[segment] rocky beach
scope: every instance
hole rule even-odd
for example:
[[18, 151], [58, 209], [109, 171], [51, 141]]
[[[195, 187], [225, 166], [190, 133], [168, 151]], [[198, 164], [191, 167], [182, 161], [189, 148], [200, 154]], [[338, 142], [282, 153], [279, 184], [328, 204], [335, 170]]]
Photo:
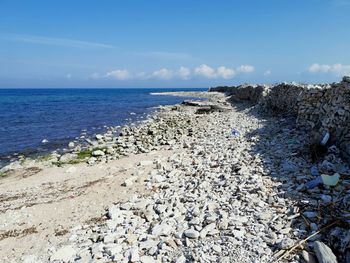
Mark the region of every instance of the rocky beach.
[[202, 100], [186, 100], [180, 104], [160, 107], [158, 111], [140, 124], [121, 127], [110, 127], [107, 132], [87, 140], [88, 146], [83, 146], [74, 141], [69, 144], [70, 151], [62, 155], [56, 153], [37, 159], [24, 158], [1, 169], [0, 193], [0, 262], [40, 262], [178, 262], [316, 262], [323, 263], [350, 262], [350, 216], [349, 212], [350, 194], [349, 146], [350, 100], [350, 79], [345, 77], [341, 82], [324, 85], [279, 84], [270, 86], [262, 85], [247, 85], [211, 88], [208, 92], [173, 92], [171, 95], [197, 97]]

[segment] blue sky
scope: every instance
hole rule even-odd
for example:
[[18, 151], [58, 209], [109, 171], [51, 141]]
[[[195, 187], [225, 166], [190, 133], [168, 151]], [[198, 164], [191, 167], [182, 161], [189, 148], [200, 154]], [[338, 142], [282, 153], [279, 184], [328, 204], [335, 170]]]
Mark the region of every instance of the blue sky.
[[20, 0], [0, 0], [0, 88], [21, 87], [204, 87], [216, 85], [227, 85], [245, 82], [271, 83], [279, 81], [319, 82], [328, 81], [338, 81], [342, 75], [350, 74], [350, 0], [207, 0], [192, 0], [160, 1], [130, 0], [126, 1], [110, 0], [38, 0], [32, 1]]

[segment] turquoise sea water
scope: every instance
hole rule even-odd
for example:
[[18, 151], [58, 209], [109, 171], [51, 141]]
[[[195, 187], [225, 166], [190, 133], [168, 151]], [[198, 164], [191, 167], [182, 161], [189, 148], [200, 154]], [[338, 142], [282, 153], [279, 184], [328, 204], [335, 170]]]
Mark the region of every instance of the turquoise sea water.
[[[101, 132], [107, 126], [121, 125], [143, 119], [148, 114], [152, 112], [156, 106], [180, 103], [185, 98], [170, 96], [152, 96], [151, 92], [180, 91], [177, 89], [0, 89], [0, 161], [6, 160], [17, 153], [31, 154], [41, 152], [45, 152], [66, 146], [68, 142], [79, 136], [83, 129], [89, 134]], [[194, 90], [198, 91], [207, 89], [181, 89], [187, 91]], [[43, 144], [42, 139], [47, 139], [48, 143]]]

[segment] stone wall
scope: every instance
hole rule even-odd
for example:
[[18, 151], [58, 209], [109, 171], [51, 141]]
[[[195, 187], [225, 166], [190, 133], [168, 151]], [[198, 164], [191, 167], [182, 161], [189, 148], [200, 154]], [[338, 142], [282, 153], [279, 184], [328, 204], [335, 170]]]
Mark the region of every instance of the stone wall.
[[272, 86], [267, 94], [263, 99], [261, 103], [265, 108], [274, 112], [283, 112], [291, 114], [297, 114], [298, 110], [298, 97], [302, 97], [302, 93], [305, 88], [305, 85], [295, 84], [282, 83], [277, 85]]
[[283, 83], [271, 86], [253, 85], [243, 85], [239, 86], [210, 88], [209, 91], [225, 92], [229, 97], [229, 101], [250, 101], [253, 103], [259, 104], [266, 110], [276, 112], [292, 114], [297, 116], [297, 124], [311, 130], [315, 140], [319, 140], [329, 131], [330, 137], [329, 143], [336, 144], [342, 151], [345, 158], [350, 162], [350, 77], [344, 77], [342, 81], [338, 83], [319, 85], [305, 85], [293, 83]]
[[233, 102], [236, 101], [250, 101], [254, 103], [258, 103], [267, 93], [269, 89], [269, 86], [263, 85], [242, 85], [238, 86], [232, 86], [218, 87], [210, 88], [209, 91], [224, 92], [227, 96], [231, 97], [228, 99]]

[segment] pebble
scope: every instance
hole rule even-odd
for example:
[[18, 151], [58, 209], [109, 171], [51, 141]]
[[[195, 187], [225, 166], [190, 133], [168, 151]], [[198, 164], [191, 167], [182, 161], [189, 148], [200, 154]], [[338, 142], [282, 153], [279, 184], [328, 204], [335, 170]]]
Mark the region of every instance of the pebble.
[[182, 255], [176, 259], [176, 263], [186, 263], [186, 257]]
[[97, 140], [103, 140], [104, 136], [100, 134], [96, 134], [95, 137]]
[[331, 202], [332, 201], [332, 197], [329, 195], [322, 194], [321, 196], [320, 196], [324, 203], [328, 203], [327, 204]]
[[212, 248], [215, 252], [220, 253], [221, 253], [222, 250], [220, 246], [216, 245], [213, 245]]
[[168, 224], [157, 224], [157, 225], [153, 227], [152, 231], [152, 235], [157, 236], [167, 236], [171, 233], [172, 229]]
[[131, 178], [126, 179], [122, 185], [126, 187], [132, 186], [134, 182], [134, 178], [131, 177]]
[[59, 159], [60, 162], [64, 163], [68, 163], [68, 162], [73, 160], [76, 159], [77, 155], [72, 153], [66, 153], [62, 155]]
[[302, 252], [302, 256], [306, 263], [317, 263], [317, 261], [314, 256], [310, 253], [304, 250]]
[[189, 229], [185, 231], [184, 234], [185, 236], [192, 239], [196, 239], [200, 236], [199, 232], [193, 229]]
[[154, 258], [150, 256], [143, 256], [141, 257], [140, 258], [140, 262], [143, 263], [156, 263], [156, 259], [155, 261]]
[[313, 218], [317, 217], [317, 213], [312, 211], [306, 211], [302, 214], [308, 218]]
[[24, 256], [22, 259], [22, 263], [40, 263], [43, 262], [39, 259], [38, 259], [36, 255], [27, 255], [29, 256]]
[[74, 261], [75, 257], [76, 257], [76, 253], [75, 249], [71, 246], [66, 246], [59, 249], [50, 257], [50, 261], [53, 262], [57, 262], [55, 261], [67, 263], [66, 262]]
[[92, 152], [92, 154], [95, 158], [96, 157], [104, 156], [106, 154], [101, 150], [96, 150]]
[[130, 262], [138, 262], [140, 260], [139, 253], [138, 249], [136, 248], [132, 248], [130, 251]]
[[153, 161], [149, 161], [147, 160], [145, 161], [140, 161], [139, 166], [149, 166], [153, 164]]
[[317, 240], [314, 244], [314, 250], [315, 252], [319, 263], [337, 263], [337, 259], [335, 255], [334, 255], [332, 251], [327, 245], [322, 242], [318, 241]]

